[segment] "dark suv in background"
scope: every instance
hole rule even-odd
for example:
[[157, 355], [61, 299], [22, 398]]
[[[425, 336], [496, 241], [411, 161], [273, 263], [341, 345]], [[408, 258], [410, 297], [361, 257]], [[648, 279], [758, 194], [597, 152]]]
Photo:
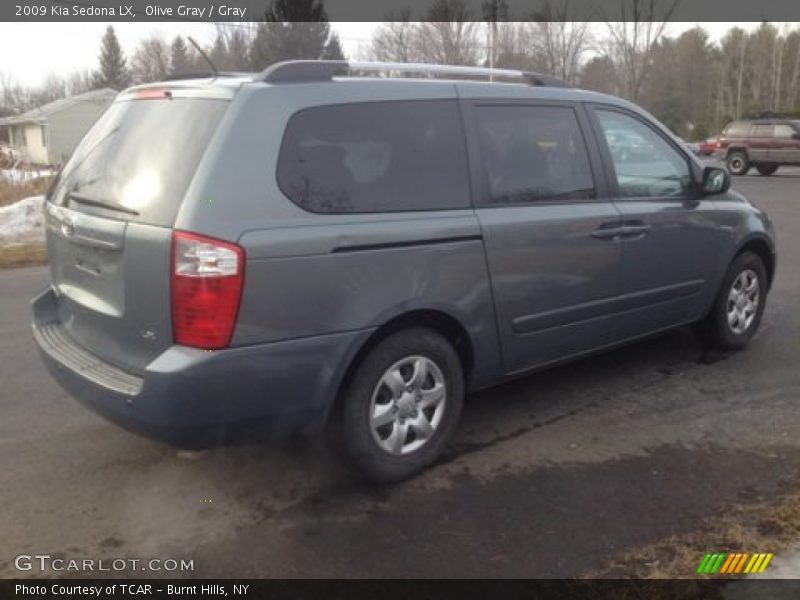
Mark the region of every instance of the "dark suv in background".
[[774, 174], [780, 165], [800, 165], [800, 120], [785, 118], [761, 118], [731, 122], [723, 131], [718, 140], [719, 156], [725, 161], [730, 172], [734, 175], [744, 175], [754, 166], [761, 175], [768, 176]]

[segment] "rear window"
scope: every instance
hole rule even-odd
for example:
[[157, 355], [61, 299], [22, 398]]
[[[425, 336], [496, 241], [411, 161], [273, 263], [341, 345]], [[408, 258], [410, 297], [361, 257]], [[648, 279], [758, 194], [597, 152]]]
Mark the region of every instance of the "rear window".
[[470, 202], [466, 152], [457, 105], [453, 100], [431, 100], [360, 103], [319, 107], [302, 110], [290, 118], [283, 140], [277, 170], [278, 183], [284, 194], [303, 209], [323, 213], [364, 213], [451, 209], [468, 207]]
[[[62, 170], [53, 188], [50, 199], [54, 203], [87, 212], [167, 226], [173, 225], [180, 205], [206, 147], [228, 104], [228, 100], [175, 97], [171, 99], [141, 99], [114, 103], [89, 131]], [[100, 205], [112, 205], [119, 208], [111, 209]]]

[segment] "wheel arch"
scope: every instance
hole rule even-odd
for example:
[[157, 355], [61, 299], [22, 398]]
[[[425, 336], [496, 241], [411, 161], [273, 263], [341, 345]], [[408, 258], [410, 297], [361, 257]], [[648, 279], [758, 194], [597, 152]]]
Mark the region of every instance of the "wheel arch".
[[452, 314], [439, 309], [414, 309], [395, 316], [388, 320], [376, 329], [362, 344], [350, 361], [340, 381], [326, 420], [338, 418], [341, 412], [343, 394], [347, 388], [357, 368], [370, 351], [375, 346], [390, 335], [401, 330], [414, 327], [423, 327], [431, 329], [443, 335], [453, 346], [461, 362], [466, 387], [469, 388], [469, 382], [475, 363], [475, 355], [473, 342], [464, 324]]
[[749, 161], [749, 153], [747, 147], [739, 145], [733, 146], [728, 146], [725, 156], [726, 159], [732, 154], [736, 152], [743, 152]]
[[731, 261], [735, 260], [740, 254], [749, 251], [760, 257], [767, 271], [768, 283], [768, 290], [770, 289], [774, 279], [775, 269], [776, 265], [775, 254], [769, 242], [758, 235], [757, 237], [751, 237], [744, 241], [737, 249]]

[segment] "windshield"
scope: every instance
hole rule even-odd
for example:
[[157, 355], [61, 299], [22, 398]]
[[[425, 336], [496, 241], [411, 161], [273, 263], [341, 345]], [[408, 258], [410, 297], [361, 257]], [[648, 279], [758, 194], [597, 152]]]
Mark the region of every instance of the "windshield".
[[130, 219], [153, 224], [171, 226], [202, 155], [227, 105], [227, 100], [190, 98], [118, 101], [101, 117], [81, 142], [55, 182], [49, 199], [53, 203], [96, 214], [112, 214], [116, 218]]

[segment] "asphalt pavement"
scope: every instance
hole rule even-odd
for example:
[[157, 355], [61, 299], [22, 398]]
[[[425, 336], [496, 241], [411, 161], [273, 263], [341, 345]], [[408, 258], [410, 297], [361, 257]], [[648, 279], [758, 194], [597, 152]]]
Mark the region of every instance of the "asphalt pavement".
[[69, 559], [168, 558], [193, 560], [193, 571], [171, 575], [205, 577], [576, 577], [639, 547], [692, 530], [733, 503], [756, 501], [799, 486], [800, 478], [800, 368], [800, 169], [781, 169], [774, 177], [737, 177], [733, 186], [769, 211], [778, 229], [779, 265], [760, 332], [745, 351], [727, 356], [708, 355], [686, 328], [614, 352], [555, 369], [470, 397], [455, 442], [442, 462], [414, 480], [390, 487], [364, 485], [339, 463], [326, 439], [224, 448], [190, 460], [167, 447], [126, 433], [84, 409], [57, 387], [39, 363], [29, 331], [28, 300], [47, 283], [45, 268], [0, 271], [0, 578], [40, 574], [16, 570], [13, 559], [20, 554], [46, 554]]

